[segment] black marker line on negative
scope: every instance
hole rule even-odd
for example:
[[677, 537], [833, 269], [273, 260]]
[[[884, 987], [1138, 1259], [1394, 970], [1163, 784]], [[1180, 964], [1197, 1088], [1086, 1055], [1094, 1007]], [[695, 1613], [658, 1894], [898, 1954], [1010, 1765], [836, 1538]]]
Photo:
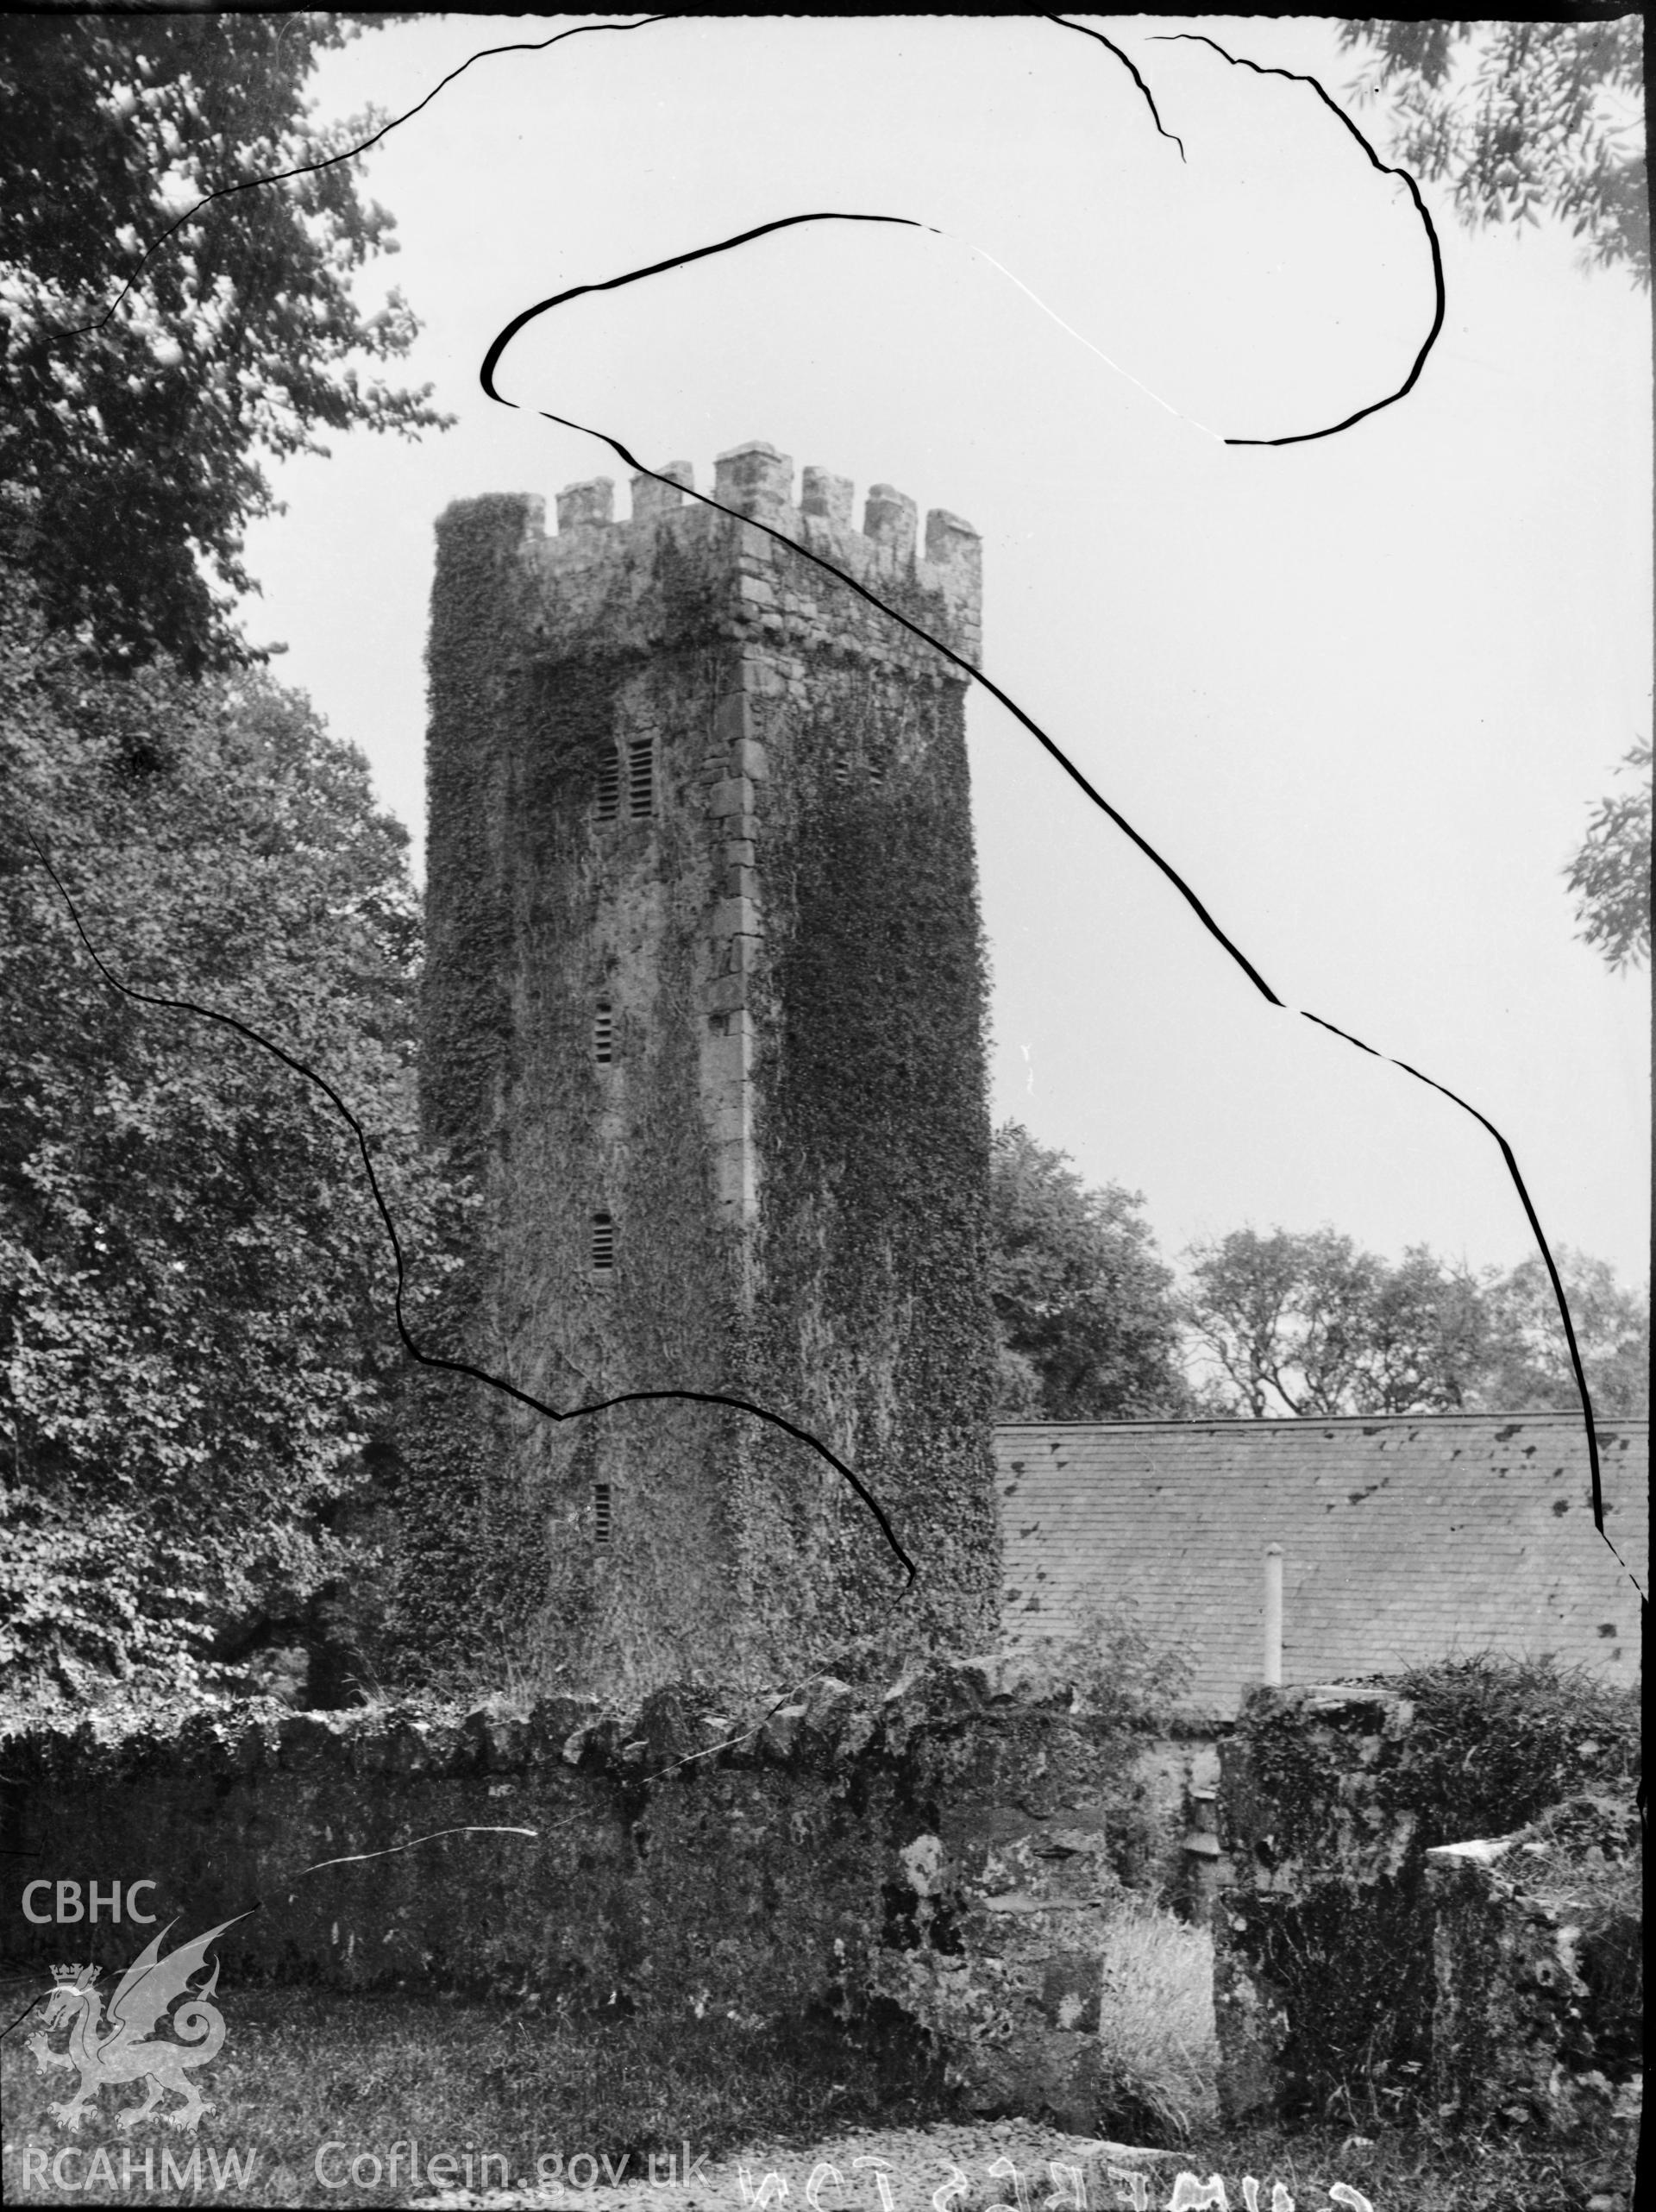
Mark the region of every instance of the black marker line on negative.
[[390, 133], [418, 115], [443, 89], [479, 60], [511, 52], [541, 52], [568, 37], [593, 32], [625, 32], [675, 18], [657, 14], [632, 22], [580, 23], [541, 41], [511, 43], [474, 53], [442, 79], [414, 107], [390, 121], [359, 144], [323, 160], [216, 188], [179, 217], [153, 241], [102, 317], [88, 324], [64, 327], [60, 335], [74, 336], [89, 334], [106, 325], [129, 292], [134, 289], [151, 260], [184, 227], [216, 201], [248, 191], [323, 171], [367, 153]]
[[1233, 55], [1205, 35], [1188, 33], [1152, 35], [1158, 42], [1188, 41], [1205, 44], [1232, 65], [1261, 75], [1274, 75], [1309, 86], [1352, 135], [1377, 172], [1401, 179], [1405, 184], [1425, 231], [1431, 251], [1435, 300], [1432, 325], [1404, 381], [1389, 395], [1356, 411], [1343, 420], [1320, 430], [1271, 438], [1224, 437], [1229, 446], [1278, 447], [1314, 441], [1335, 435], [1406, 397], [1412, 391], [1442, 329], [1446, 310], [1446, 295], [1439, 238], [1414, 176], [1407, 170], [1383, 163], [1361, 130], [1315, 78], [1302, 72], [1259, 65], [1246, 58]]
[[1383, 1059], [1385, 1056], [1335, 1025], [1302, 1009], [1303, 1017], [1325, 1028], [1361, 1051], [1375, 1058]]
[[[681, 18], [675, 13], [662, 12], [629, 22], [580, 23], [541, 41], [511, 42], [474, 53], [438, 82], [418, 103], [357, 144], [323, 160], [216, 188], [176, 218], [151, 243], [102, 317], [89, 324], [65, 327], [60, 335], [80, 336], [103, 327], [141, 277], [150, 261], [180, 229], [216, 201], [248, 191], [320, 172], [365, 154], [392, 131], [417, 116], [438, 94], [478, 61], [512, 52], [540, 53], [569, 37], [592, 32], [626, 32]], [[1043, 19], [1094, 39], [1123, 63], [1145, 100], [1158, 133], [1178, 146], [1182, 160], [1185, 159], [1182, 140], [1163, 127], [1152, 93], [1130, 56], [1101, 33], [1053, 15]], [[908, 217], [866, 217], [856, 219], [905, 223]]]
[[1584, 1368], [1561, 1279], [1509, 1142], [1484, 1115], [1446, 1086], [1391, 1055], [1383, 1053], [1306, 1009], [1300, 1009], [1302, 1016], [1364, 1052], [1397, 1068], [1452, 1101], [1481, 1124], [1499, 1147], [1546, 1266], [1564, 1328], [1574, 1378], [1582, 1404], [1588, 1447], [1595, 1528], [1638, 1589], [1638, 1580], [1604, 1529], [1599, 1456], [1592, 1403]]
[[574, 286], [524, 311], [502, 329], [487, 349], [480, 369], [480, 381], [486, 394], [503, 405], [516, 405], [501, 399], [492, 382], [494, 372], [508, 344], [530, 321], [578, 298], [615, 290], [733, 249], [776, 232], [810, 223], [833, 222], [882, 224], [926, 230], [938, 236], [947, 235], [913, 218], [876, 213], [820, 211], [803, 213], [772, 220], [714, 243], [696, 248], [607, 280]]
[[[649, 1398], [671, 1398], [728, 1404], [776, 1423], [821, 1453], [857, 1490], [872, 1510], [908, 1570], [911, 1587], [917, 1572], [895, 1538], [879, 1508], [850, 1469], [817, 1439], [762, 1408], [713, 1394], [689, 1392], [632, 1392], [563, 1414], [500, 1380], [464, 1363], [434, 1360], [420, 1351], [408, 1334], [402, 1312], [403, 1262], [395, 1229], [380, 1194], [361, 1127], [325, 1080], [231, 1017], [183, 1002], [154, 999], [155, 1002], [224, 1022], [278, 1054], [298, 1072], [318, 1083], [350, 1124], [358, 1139], [373, 1192], [391, 1240], [398, 1264], [397, 1322], [406, 1348], [420, 1363], [466, 1373], [560, 1421], [618, 1404]], [[1245, 955], [1214, 922], [1192, 889], [1171, 867], [1093, 787], [1042, 729], [993, 682], [842, 572], [750, 517], [739, 516], [814, 563], [963, 669], [969, 679], [985, 688], [1037, 739], [1090, 800], [1168, 877], [1204, 926], [1245, 972], [1270, 1004], [1282, 1009], [1283, 1005]], [[1427, 235], [1432, 255], [1436, 303], [1433, 324], [1405, 382], [1395, 393], [1324, 430], [1270, 439], [1226, 437], [1222, 442], [1237, 446], [1278, 446], [1302, 443], [1333, 435], [1406, 396], [1413, 388], [1441, 329], [1446, 311], [1446, 295], [1439, 239], [1414, 178], [1408, 171], [1383, 163], [1364, 135], [1317, 80], [1308, 74], [1259, 65], [1246, 58], [1235, 56], [1203, 34], [1156, 35], [1170, 42], [1176, 39], [1206, 44], [1233, 66], [1308, 85], [1350, 132], [1378, 173], [1398, 176], [1407, 185]], [[866, 214], [821, 215], [782, 218], [708, 248], [700, 248], [608, 281], [574, 288], [524, 313], [499, 335], [486, 356], [480, 380], [489, 396], [505, 406], [517, 405], [501, 399], [492, 384], [492, 373], [512, 336], [537, 315], [585, 293], [615, 289], [649, 274], [659, 273], [778, 230], [817, 219], [876, 222], [941, 232], [913, 218]], [[477, 60], [510, 51], [541, 51], [582, 30], [633, 30], [673, 18], [661, 14], [629, 23], [579, 25], [540, 42], [520, 42], [479, 52], [443, 79], [421, 102], [357, 147], [318, 163], [219, 189], [178, 219], [146, 253], [144, 259], [102, 320], [107, 321], [154, 252], [175, 232], [214, 200], [234, 192], [330, 167], [369, 149], [391, 130], [419, 113], [441, 90]], [[1401, 1062], [1393, 1062], [1471, 1113], [1494, 1136], [1503, 1154], [1534, 1234], [1555, 1292], [1586, 1415], [1596, 1527], [1608, 1544], [1603, 1525], [1597, 1451], [1589, 1396], [1571, 1320], [1559, 1277], [1509, 1143], [1494, 1125], [1456, 1094]], [[1173, 139], [1184, 159], [1183, 141], [1164, 128], [1151, 93], [1131, 58], [1101, 33], [1054, 15], [1044, 19], [1093, 38], [1122, 62], [1144, 95], [1159, 135]], [[599, 438], [637, 472], [663, 484], [668, 481], [644, 467], [616, 440], [564, 418], [537, 410], [548, 419]], [[1372, 1057], [1385, 1058], [1333, 1024], [1308, 1014], [1305, 1016]], [[109, 972], [85, 937], [72, 904], [69, 908], [89, 952], [115, 989], [129, 990]], [[735, 513], [693, 489], [690, 495], [722, 512]], [[74, 336], [99, 326], [93, 323], [66, 333]], [[129, 991], [129, 995], [145, 999], [148, 995]]]
[[[608, 446], [629, 469], [678, 491], [714, 510], [758, 530], [831, 577], [952, 663], [998, 701], [1043, 747], [1078, 788], [1167, 877], [1206, 929], [1238, 965], [1270, 1005], [1288, 1010], [1252, 964], [1212, 917], [1197, 895], [1173, 867], [1095, 787], [1038, 723], [988, 676], [846, 573], [771, 526], [644, 466], [618, 438], [546, 410], [533, 410], [543, 419], [576, 430]], [[483, 382], [486, 392], [501, 405], [516, 409], [518, 404], [502, 399], [490, 380]], [[498, 339], [485, 360], [486, 371], [498, 365], [501, 346]], [[535, 313], [558, 303], [546, 302]], [[795, 221], [838, 218], [789, 218]], [[582, 292], [607, 287], [583, 286]]]
[[1460, 1106], [1485, 1128], [1500, 1148], [1546, 1266], [1565, 1330], [1569, 1354], [1583, 1407], [1590, 1467], [1594, 1520], [1598, 1533], [1609, 1543], [1603, 1526], [1599, 1458], [1591, 1400], [1572, 1319], [1559, 1274], [1509, 1142], [1486, 1116], [1452, 1090], [1407, 1063], [1394, 1059], [1392, 1064]]
[[[1177, 889], [1211, 935], [1226, 950], [1274, 1008], [1289, 1011], [1238, 947], [1223, 933], [1182, 878], [1095, 789], [1037, 723], [988, 676], [853, 578], [774, 527], [645, 467], [618, 438], [545, 410], [535, 410], [543, 418], [580, 432], [606, 445], [633, 471], [758, 530], [830, 575], [944, 657], [995, 698], [1039, 742], [1090, 800], [1147, 855]], [[1595, 1528], [1637, 1587], [1637, 1582], [1604, 1530], [1598, 1451], [1589, 1389], [1562, 1282], [1509, 1142], [1488, 1118], [1455, 1093], [1401, 1061], [1391, 1062], [1462, 1107], [1496, 1139], [1545, 1263], [1559, 1310], [1583, 1407], [1589, 1455]], [[492, 378], [503, 349], [498, 339], [485, 360], [489, 376], [483, 387], [499, 403], [515, 409], [517, 404], [499, 398]], [[1306, 1017], [1373, 1058], [1389, 1059], [1320, 1017], [1306, 1014]], [[614, 286], [585, 286], [583, 292]]]
[[[1427, 235], [1432, 256], [1436, 305], [1432, 325], [1405, 380], [1393, 394], [1320, 431], [1270, 439], [1225, 438], [1225, 443], [1241, 446], [1283, 446], [1333, 435], [1408, 395], [1414, 387], [1442, 328], [1447, 306], [1440, 244], [1414, 176], [1403, 168], [1383, 163], [1361, 130], [1315, 77], [1277, 67], [1268, 67], [1232, 53], [1207, 35], [1187, 33], [1155, 35], [1158, 42], [1184, 41], [1205, 44], [1232, 65], [1261, 75], [1276, 75], [1308, 86], [1358, 142], [1377, 173], [1400, 178], [1406, 185]], [[1589, 1455], [1595, 1529], [1638, 1588], [1638, 1581], [1604, 1529], [1599, 1454], [1590, 1394], [1568, 1303], [1557, 1266], [1509, 1141], [1487, 1117], [1453, 1091], [1406, 1064], [1377, 1052], [1321, 1018], [1306, 1012], [1304, 1016], [1374, 1057], [1385, 1059], [1452, 1100], [1481, 1124], [1498, 1145], [1546, 1266], [1562, 1323], [1582, 1408]]]
[[1129, 55], [1100, 31], [1057, 15], [1050, 15], [1041, 18], [1058, 27], [1072, 30], [1093, 39], [1104, 47], [1125, 66], [1145, 99], [1158, 133], [1178, 146], [1182, 161], [1186, 159], [1182, 139], [1164, 128], [1150, 88]]
[[917, 1579], [918, 1568], [898, 1540], [882, 1508], [850, 1467], [816, 1436], [771, 1410], [727, 1393], [666, 1389], [625, 1392], [586, 1405], [561, 1410], [468, 1362], [429, 1354], [420, 1348], [408, 1329], [403, 1310], [405, 1275], [403, 1249], [375, 1172], [366, 1131], [328, 1079], [235, 1016], [189, 1001], [140, 990], [116, 977], [89, 939], [72, 901], [33, 832], [25, 832], [61, 896], [84, 946], [108, 983], [137, 1002], [218, 1022], [273, 1054], [292, 1071], [317, 1085], [348, 1123], [355, 1137], [373, 1198], [392, 1247], [397, 1271], [394, 1310], [398, 1333], [408, 1355], [426, 1367], [467, 1376], [560, 1423], [634, 1402], [688, 1401], [726, 1407], [768, 1422], [816, 1452], [850, 1485], [874, 1516], [891, 1547], [907, 1571], [910, 1589]]

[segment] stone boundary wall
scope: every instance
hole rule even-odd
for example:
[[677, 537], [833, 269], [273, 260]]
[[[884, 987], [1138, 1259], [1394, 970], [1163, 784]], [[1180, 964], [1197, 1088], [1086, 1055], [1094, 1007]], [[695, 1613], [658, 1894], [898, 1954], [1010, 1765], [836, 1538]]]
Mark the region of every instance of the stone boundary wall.
[[[1338, 1685], [1254, 1692], [1221, 1749], [1217, 1826], [1231, 1871], [1214, 1912], [1220, 2107], [1227, 2122], [1291, 2122], [1333, 2112], [1369, 2122], [1432, 2107], [1440, 2118], [1477, 2122], [1495, 2116], [1568, 2127], [1594, 2102], [1612, 2108], [1638, 2066], [1637, 1976], [1639, 1825], [1628, 1788], [1618, 1778], [1586, 1776], [1579, 1794], [1500, 1843], [1453, 1843], [1458, 1811], [1421, 1784], [1442, 1758], [1409, 1699], [1381, 1686]], [[1516, 1850], [1506, 1876], [1539, 1853], [1555, 1900], [1490, 1871]], [[1495, 1727], [1467, 1744], [1466, 1769], [1490, 1760]], [[1588, 1741], [1578, 1747], [1586, 1757], [1609, 1748]]]
[[[874, 2024], [947, 2073], [981, 2112], [1050, 2118], [1076, 2133], [1100, 2130], [1098, 1933], [1123, 1884], [1117, 1863], [1146, 1820], [1176, 1844], [1186, 1815], [1178, 1775], [1203, 1747], [1110, 1742], [1061, 1701], [995, 1694], [988, 1668], [964, 1663], [913, 1670], [887, 1689], [857, 1690], [830, 1675], [769, 1714], [716, 1707], [710, 1694], [662, 1689], [625, 1718], [573, 1699], [441, 1715], [409, 1709], [193, 1721], [168, 1740], [30, 1735], [6, 1739], [7, 1961], [30, 1970], [86, 1959], [122, 1969], [157, 1930], [177, 1920], [176, 1942], [229, 1921], [216, 1945], [224, 1995], [248, 1978], [306, 1979], [349, 1989], [417, 1985], [512, 1996], [576, 2017], [615, 2008], [699, 2015], [711, 2006], [776, 2025]], [[80, 1909], [97, 1884], [100, 1917], [30, 1921], [22, 1910], [26, 1876], [34, 1912], [52, 1913], [61, 1881]], [[110, 1890], [138, 1882], [154, 1926], [112, 1922]]]
[[1434, 1848], [1427, 1853], [1427, 1890], [1432, 1920], [1434, 1984], [1429, 2084], [1438, 2116], [1471, 2127], [1502, 2120], [1562, 2132], [1608, 2110], [1634, 2119], [1642, 2046], [1642, 1836], [1636, 1815], [1598, 1799], [1580, 1799], [1511, 1837]]

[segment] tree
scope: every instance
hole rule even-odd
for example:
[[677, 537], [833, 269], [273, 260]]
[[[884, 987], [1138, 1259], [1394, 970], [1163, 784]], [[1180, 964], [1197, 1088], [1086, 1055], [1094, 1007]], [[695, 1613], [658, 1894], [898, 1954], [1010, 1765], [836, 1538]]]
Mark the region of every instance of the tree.
[[1621, 764], [1641, 779], [1633, 791], [1603, 800], [1590, 822], [1586, 838], [1565, 871], [1570, 888], [1577, 895], [1578, 935], [1597, 949], [1611, 971], [1648, 964], [1651, 946], [1652, 749], [1647, 743], [1633, 747]]
[[392, 1325], [392, 1260], [350, 1132], [311, 1084], [221, 1026], [132, 1003], [102, 978], [25, 832], [41, 840], [108, 965], [135, 987], [223, 1008], [327, 1074], [374, 1135], [376, 1164], [411, 1260], [417, 1329], [423, 1287], [442, 1274], [455, 1210], [417, 1142], [413, 1091], [414, 998], [421, 930], [400, 826], [374, 809], [363, 759], [327, 735], [303, 701], [254, 671], [190, 684], [162, 657], [129, 676], [102, 676], [34, 611], [13, 606], [0, 621], [0, 1333], [6, 1456], [0, 1467], [0, 1662], [25, 1696], [88, 1698], [116, 1681], [150, 1692], [210, 1682], [214, 1643], [269, 1607], [292, 1607], [345, 1569], [346, 1555], [327, 1523], [356, 1487], [404, 1358]]
[[[1580, 1401], [1555, 1297], [1539, 1255], [1506, 1273], [1492, 1273], [1485, 1292], [1490, 1323], [1489, 1356], [1480, 1392], [1489, 1411], [1577, 1410]], [[1608, 1264], [1564, 1247], [1555, 1254], [1596, 1415], [1641, 1417], [1648, 1413], [1650, 1338], [1648, 1302], [1621, 1288]]]
[[1642, 24], [1637, 12], [1588, 22], [1468, 22], [1349, 19], [1340, 27], [1342, 47], [1370, 47], [1376, 59], [1368, 74], [1351, 89], [1360, 101], [1389, 92], [1396, 123], [1396, 159], [1421, 179], [1450, 180], [1458, 212], [1471, 225], [1518, 219], [1535, 224], [1540, 210], [1567, 222], [1593, 263], [1626, 267], [1642, 289], [1651, 285], [1650, 221], [1642, 117]]
[[305, 116], [303, 85], [317, 54], [356, 35], [348, 16], [190, 13], [132, 16], [9, 15], [0, 21], [0, 297], [9, 398], [0, 427], [0, 558], [34, 578], [52, 624], [91, 633], [112, 663], [132, 666], [164, 650], [188, 671], [237, 658], [223, 593], [254, 588], [240, 559], [243, 526], [274, 505], [256, 453], [326, 452], [316, 431], [360, 425], [411, 435], [442, 421], [417, 393], [362, 380], [355, 361], [405, 355], [418, 328], [398, 292], [369, 314], [352, 297], [350, 277], [373, 254], [395, 250], [391, 217], [360, 198], [347, 163], [220, 197], [161, 244], [163, 234], [210, 193], [327, 160], [367, 135], [374, 117], [321, 129]]
[[[1262, 1417], [1465, 1411], [1572, 1411], [1580, 1402], [1550, 1280], [1539, 1256], [1507, 1273], [1448, 1266], [1423, 1246], [1410, 1248], [1395, 1266], [1327, 1227], [1313, 1233], [1239, 1231], [1192, 1246], [1181, 1313], [1198, 1354], [1218, 1370], [1204, 1399], [1212, 1411]], [[1647, 1405], [1648, 1308], [1618, 1287], [1607, 1265], [1566, 1250], [1557, 1255], [1596, 1411], [1608, 1415], [1640, 1414]]]
[[1383, 1411], [1472, 1410], [1488, 1356], [1489, 1320], [1477, 1279], [1465, 1267], [1448, 1267], [1425, 1247], [1414, 1247], [1395, 1267], [1377, 1261], [1378, 1285], [1368, 1313], [1368, 1337], [1358, 1362], [1356, 1395], [1364, 1401], [1355, 1410]]
[[1095, 1420], [1157, 1417], [1178, 1414], [1186, 1404], [1170, 1273], [1157, 1258], [1151, 1231], [1141, 1216], [1142, 1196], [1111, 1185], [1088, 1191], [1063, 1153], [1040, 1147], [1021, 1125], [1010, 1122], [995, 1133], [992, 1148], [990, 1291], [1001, 1335], [1000, 1411], [1002, 1418]]
[[1196, 1343], [1217, 1365], [1233, 1408], [1258, 1418], [1283, 1412], [1297, 1415], [1453, 1410], [1465, 1404], [1482, 1352], [1482, 1329], [1476, 1284], [1463, 1273], [1448, 1272], [1422, 1247], [1411, 1250], [1396, 1270], [1327, 1227], [1306, 1235], [1276, 1229], [1266, 1237], [1248, 1228], [1193, 1245], [1182, 1315]]

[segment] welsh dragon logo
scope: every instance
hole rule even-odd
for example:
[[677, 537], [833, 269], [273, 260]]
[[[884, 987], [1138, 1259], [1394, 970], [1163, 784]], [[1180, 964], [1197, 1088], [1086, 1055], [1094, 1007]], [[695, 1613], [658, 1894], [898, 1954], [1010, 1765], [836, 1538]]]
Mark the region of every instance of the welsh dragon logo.
[[[88, 2104], [104, 2086], [148, 2079], [147, 2101], [119, 2112], [116, 2124], [128, 2129], [154, 2113], [168, 2089], [185, 2097], [185, 2105], [160, 2115], [172, 2127], [193, 2133], [203, 2114], [212, 2109], [187, 2074], [215, 2058], [225, 2039], [225, 2021], [210, 2000], [217, 1986], [217, 1961], [204, 1988], [192, 1993], [187, 1985], [207, 1968], [207, 1948], [235, 1921], [226, 1922], [161, 1957], [159, 1949], [177, 1920], [160, 1930], [125, 1971], [110, 1999], [106, 2020], [95, 1965], [55, 1967], [41, 2029], [26, 2039], [41, 2072], [78, 2068], [81, 2083], [72, 2097], [48, 2106], [53, 2116], [74, 2133]], [[170, 2020], [179, 2042], [155, 2039], [151, 2033], [180, 1996], [189, 1999]], [[66, 2022], [70, 2029], [67, 2052], [52, 2051], [47, 2038]]]

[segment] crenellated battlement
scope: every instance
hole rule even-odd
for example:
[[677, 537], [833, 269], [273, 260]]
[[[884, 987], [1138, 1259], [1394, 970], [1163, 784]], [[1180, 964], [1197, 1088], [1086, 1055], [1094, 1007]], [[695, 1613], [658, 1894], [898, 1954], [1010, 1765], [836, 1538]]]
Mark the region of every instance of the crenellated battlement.
[[[687, 555], [728, 550], [736, 515], [759, 523], [874, 591], [975, 666], [981, 648], [982, 547], [978, 532], [959, 516], [941, 508], [927, 511], [922, 534], [917, 502], [887, 482], [869, 487], [860, 529], [854, 526], [855, 487], [850, 480], [815, 464], [804, 468], [796, 500], [793, 459], [757, 440], [717, 456], [710, 495], [725, 514], [687, 494], [696, 489], [693, 463], [677, 460], [630, 479], [630, 516], [617, 517], [615, 479], [600, 476], [565, 486], [555, 497], [555, 531], [546, 533], [543, 503], [530, 501], [529, 545], [560, 583], [595, 569], [637, 562], [663, 536]], [[769, 583], [771, 595], [750, 588], [737, 619], [761, 627], [812, 627], [820, 621], [840, 632], [856, 614], [827, 603], [833, 587], [812, 563], [788, 562], [785, 550], [762, 531], [747, 531], [736, 547], [750, 583]]]

